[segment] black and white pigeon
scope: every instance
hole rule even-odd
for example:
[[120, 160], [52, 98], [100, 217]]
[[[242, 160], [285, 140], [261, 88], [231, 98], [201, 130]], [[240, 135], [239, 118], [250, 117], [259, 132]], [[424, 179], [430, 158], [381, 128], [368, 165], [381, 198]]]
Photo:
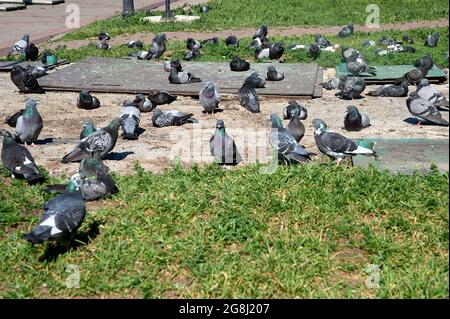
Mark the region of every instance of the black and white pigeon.
[[155, 37], [152, 42], [152, 45], [144, 59], [147, 60], [160, 58], [164, 53], [166, 50], [166, 40], [167, 42], [166, 36], [164, 33], [160, 33], [155, 36]]
[[25, 57], [26, 61], [36, 61], [39, 55], [39, 50], [35, 45], [34, 43], [31, 43], [26, 47], [25, 52]]
[[250, 68], [250, 63], [242, 59], [237, 56], [236, 56], [231, 60], [230, 65], [231, 72], [232, 71], [240, 72], [244, 71], [248, 71]]
[[143, 42], [139, 40], [130, 40], [127, 44], [128, 49], [129, 48], [136, 49], [143, 49]]
[[98, 98], [94, 96], [91, 95], [89, 91], [85, 90], [82, 90], [79, 94], [77, 100], [77, 107], [81, 109], [90, 110], [100, 108], [101, 104]]
[[37, 225], [31, 232], [23, 235], [24, 239], [33, 244], [42, 244], [51, 239], [62, 239], [68, 241], [70, 241], [84, 220], [86, 209], [82, 194], [80, 188], [81, 179], [74, 179], [69, 182], [65, 191], [61, 194], [47, 202], [43, 207], [44, 212]]
[[107, 40], [103, 40], [97, 44], [96, 47], [97, 49], [102, 50], [108, 50], [110, 49], [110, 45], [108, 44]]
[[409, 96], [406, 101], [407, 107], [410, 113], [419, 121], [418, 124], [424, 123], [444, 126], [448, 127], [449, 123], [442, 116], [442, 115], [434, 105], [430, 101], [423, 98], [418, 95], [417, 92], [411, 92]]
[[406, 80], [407, 81], [412, 84], [416, 84], [426, 77], [430, 69], [429, 65], [423, 65], [410, 71], [406, 73], [400, 78], [396, 79], [396, 82], [401, 82]]
[[299, 111], [300, 110], [296, 108], [292, 110], [290, 120], [286, 128], [289, 133], [293, 136], [297, 143], [301, 142], [300, 141], [303, 137], [305, 133], [305, 127], [303, 123], [301, 121], [299, 115], [300, 115]]
[[327, 124], [320, 119], [314, 119], [312, 123], [315, 129], [314, 134], [315, 141], [317, 146], [322, 153], [336, 160], [338, 165], [344, 158], [352, 157], [356, 155], [360, 155], [373, 156], [377, 159], [377, 154], [372, 150], [358, 145], [352, 140], [338, 133], [333, 132], [328, 130]]
[[203, 81], [199, 78], [194, 76], [192, 73], [188, 72], [179, 72], [175, 69], [171, 71], [168, 79], [171, 84], [188, 84], [192, 83], [201, 82]]
[[311, 160], [311, 156], [315, 154], [308, 151], [296, 142], [295, 138], [283, 127], [281, 120], [277, 114], [273, 113], [270, 118], [271, 118], [271, 129], [269, 135], [269, 142], [273, 149], [277, 151], [279, 161], [280, 159], [284, 164], [298, 163], [302, 163]]
[[47, 73], [46, 71], [47, 69], [46, 67], [30, 65], [27, 65], [25, 69], [27, 73], [28, 72], [31, 73], [32, 76], [36, 79], [37, 79], [48, 74]]
[[81, 161], [82, 159], [89, 158], [93, 157], [94, 152], [99, 152], [99, 159], [104, 159], [109, 152], [113, 149], [116, 143], [118, 136], [118, 130], [121, 124], [121, 120], [115, 117], [107, 127], [99, 129], [94, 133], [82, 139], [72, 151], [63, 157], [61, 161], [62, 163], [75, 162]]
[[288, 100], [288, 105], [284, 107], [283, 112], [283, 119], [287, 120], [292, 118], [294, 110], [298, 110], [298, 115], [300, 120], [304, 120], [308, 117], [308, 112], [306, 108], [295, 100]]
[[261, 59], [270, 58], [270, 47], [268, 48], [259, 48], [255, 49], [254, 56], [255, 59]]
[[138, 94], [135, 98], [132, 103], [141, 111], [139, 112], [151, 112], [156, 106], [156, 104], [154, 104], [147, 98], [142, 94]]
[[268, 29], [267, 25], [262, 25], [255, 33], [252, 38], [253, 39], [258, 38], [263, 39], [261, 38], [266, 38], [268, 33]]
[[439, 33], [435, 32], [430, 35], [428, 35], [425, 41], [425, 46], [432, 47], [436, 47], [439, 40]]
[[97, 129], [93, 123], [90, 119], [87, 119], [83, 121], [83, 127], [81, 132], [80, 133], [80, 140], [81, 140], [97, 131]]
[[338, 91], [335, 95], [340, 97], [344, 99], [352, 99], [361, 97], [362, 92], [365, 90], [366, 86], [365, 80], [361, 77], [357, 77], [353, 76], [354, 77], [344, 77], [340, 80], [338, 88], [341, 91]]
[[382, 35], [381, 40], [380, 38], [379, 43], [381, 46], [385, 46], [396, 45], [397, 43], [394, 39], [390, 38], [389, 39], [386, 35]]
[[317, 34], [314, 36], [315, 42], [320, 48], [324, 48], [329, 47], [331, 46], [331, 42], [324, 37], [324, 36], [320, 34]]
[[395, 97], [404, 97], [408, 96], [409, 88], [409, 83], [408, 81], [404, 81], [399, 84], [392, 84], [384, 85], [379, 87], [375, 90], [369, 91], [367, 94], [370, 96], [374, 96]]
[[20, 92], [25, 93], [43, 94], [45, 92], [40, 86], [36, 79], [33, 75], [30, 69], [25, 69], [19, 65], [15, 65], [12, 69], [10, 75], [12, 81], [16, 86]]
[[122, 107], [120, 112], [121, 124], [122, 132], [123, 130], [122, 137], [125, 139], [133, 140], [138, 139], [138, 131], [140, 120], [140, 110], [131, 102], [126, 104]]
[[352, 35], [354, 31], [354, 25], [352, 24], [348, 24], [348, 25], [344, 27], [339, 31], [338, 36], [339, 37], [348, 37]]
[[186, 123], [197, 123], [196, 119], [192, 117], [194, 113], [185, 113], [175, 110], [170, 110], [164, 112], [157, 108], [153, 110], [152, 120], [153, 126], [158, 127], [174, 126], [178, 126], [182, 125]]
[[426, 55], [421, 58], [417, 59], [414, 63], [414, 66], [418, 68], [420, 67], [424, 67], [430, 69], [434, 66], [434, 61], [431, 54], [429, 53], [426, 54]]
[[227, 46], [228, 47], [233, 47], [235, 48], [239, 47], [239, 41], [236, 36], [231, 35], [225, 39], [225, 43]]
[[285, 49], [283, 44], [281, 43], [273, 43], [275, 44], [271, 44], [269, 48], [269, 55], [270, 59], [279, 59], [281, 58], [283, 54]]
[[141, 50], [139, 51], [130, 53], [129, 55], [128, 53], [128, 56], [135, 57], [139, 60], [143, 60], [147, 57], [148, 53], [148, 51], [145, 51]]
[[321, 49], [319, 45], [315, 43], [313, 43], [308, 46], [308, 52], [309, 56], [310, 56], [315, 59], [318, 58], [321, 52]]
[[[83, 176], [89, 177], [96, 176], [99, 174], [105, 175], [109, 173], [110, 169], [102, 160], [98, 158], [98, 156], [93, 156], [95, 157], [83, 159], [80, 163], [79, 169], [79, 173]], [[98, 155], [98, 152], [94, 154]]]
[[261, 76], [258, 72], [253, 72], [245, 79], [244, 83], [246, 83], [250, 85], [255, 88], [264, 88], [266, 83], [266, 82], [265, 78]]
[[22, 143], [33, 144], [38, 139], [39, 135], [42, 130], [43, 126], [43, 121], [37, 109], [38, 102], [32, 98], [29, 98], [26, 102], [26, 106], [24, 111], [22, 115], [18, 118], [16, 124], [15, 129], [16, 140]]
[[347, 110], [344, 119], [344, 129], [348, 131], [359, 131], [370, 126], [370, 121], [369, 117], [365, 114], [364, 113], [360, 113], [358, 109], [355, 105], [349, 105], [348, 107], [347, 105]]
[[260, 111], [259, 98], [254, 88], [251, 84], [245, 82], [238, 92], [237, 97], [241, 105], [249, 111], [253, 113], [259, 113]]
[[217, 37], [211, 37], [213, 38], [209, 38], [202, 41], [202, 44], [214, 45], [219, 43], [219, 38]]
[[214, 135], [210, 139], [209, 143], [211, 154], [220, 165], [235, 165], [242, 162], [242, 158], [238, 150], [234, 141], [227, 133], [225, 130], [224, 120], [218, 119], [216, 123], [216, 129]]
[[217, 112], [219, 103], [220, 103], [220, 95], [218, 92], [216, 87], [213, 82], [209, 81], [207, 81], [205, 87], [200, 90], [199, 95], [199, 100], [204, 109], [203, 113], [207, 113], [209, 114]]
[[256, 50], [261, 50], [264, 48], [268, 48], [269, 46], [268, 41], [269, 40], [265, 38], [262, 40], [258, 37], [254, 39], [253, 39], [248, 48]]
[[325, 82], [318, 84], [321, 85], [324, 89], [329, 90], [333, 90], [338, 88], [340, 83], [340, 79], [339, 77], [335, 77]]
[[435, 106], [438, 108], [449, 110], [449, 102], [445, 95], [434, 87], [430, 85], [430, 83], [428, 79], [422, 79], [417, 86], [417, 94], [424, 99], [428, 100], [429, 101]]
[[346, 61], [352, 59], [354, 60], [357, 57], [361, 56], [361, 53], [357, 50], [353, 48], [349, 47], [343, 47], [341, 51], [341, 54], [345, 62]]
[[186, 61], [198, 60], [201, 56], [201, 53], [199, 49], [197, 48], [193, 48], [193, 49], [188, 51], [185, 56], [184, 59]]
[[285, 77], [284, 73], [279, 71], [273, 66], [269, 66], [268, 69], [266, 76], [266, 79], [269, 81], [282, 81]]
[[9, 132], [4, 130], [0, 130], [0, 136], [3, 140], [1, 158], [3, 166], [10, 172], [13, 177], [25, 178], [30, 185], [41, 181], [45, 178], [39, 171], [36, 165], [33, 157], [26, 147], [17, 143]]
[[164, 64], [164, 69], [165, 71], [170, 73], [173, 69], [177, 70], [179, 72], [183, 71], [182, 68], [182, 66], [178, 59], [177, 60], [165, 61]]
[[186, 44], [187, 49], [189, 50], [198, 49], [202, 48], [202, 44], [201, 42], [197, 40], [192, 38], [188, 38]]
[[8, 54], [8, 56], [19, 54], [25, 56], [25, 51], [29, 44], [29, 38], [30, 36], [27, 32], [22, 38], [22, 39], [16, 42], [11, 49]]
[[103, 31], [101, 31], [98, 36], [98, 40], [100, 41], [104, 41], [109, 40], [111, 39], [109, 34], [107, 32]]
[[168, 104], [170, 104], [177, 99], [177, 96], [173, 95], [166, 91], [161, 91], [154, 89], [149, 92], [148, 98], [153, 105], [154, 106]]

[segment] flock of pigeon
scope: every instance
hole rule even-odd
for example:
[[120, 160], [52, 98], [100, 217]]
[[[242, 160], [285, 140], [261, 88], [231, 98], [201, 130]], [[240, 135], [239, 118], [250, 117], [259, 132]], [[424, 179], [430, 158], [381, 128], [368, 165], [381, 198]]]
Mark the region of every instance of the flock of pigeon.
[[[162, 111], [157, 106], [172, 103], [177, 97], [166, 91], [152, 90], [148, 95], [138, 94], [133, 101], [125, 100], [118, 117], [113, 119], [105, 128], [98, 128], [89, 120], [84, 121], [79, 141], [70, 152], [62, 157], [61, 163], [80, 162], [78, 172], [71, 177], [67, 184], [47, 186], [46, 191], [62, 193], [44, 205], [44, 213], [37, 226], [29, 233], [24, 235], [24, 239], [35, 244], [58, 238], [70, 239], [81, 225], [85, 215], [85, 201], [95, 200], [118, 191], [109, 169], [102, 161], [114, 148], [121, 128], [123, 139], [138, 139], [141, 113], [152, 113], [152, 124], [156, 127], [176, 126], [198, 122], [191, 113], [184, 113], [177, 110]], [[34, 98], [29, 98], [24, 109], [7, 117], [5, 122], [16, 130], [14, 134], [6, 130], [0, 130], [0, 136], [3, 140], [1, 159], [4, 167], [15, 177], [25, 178], [30, 184], [42, 182], [44, 178], [36, 165], [33, 157], [24, 144], [35, 144], [43, 127], [43, 120], [37, 109], [38, 103]], [[406, 97], [406, 105], [411, 114], [421, 122], [448, 126], [448, 122], [443, 119], [438, 109], [448, 110], [449, 104], [445, 96], [429, 83], [425, 76], [434, 64], [432, 56], [428, 54], [414, 63], [416, 68], [407, 73], [394, 84], [381, 86], [367, 94], [372, 96]], [[268, 142], [277, 153], [279, 161], [285, 164], [302, 163], [309, 161], [314, 154], [300, 144], [305, 132], [303, 121], [308, 117], [307, 108], [291, 99], [283, 111], [283, 119], [290, 121], [285, 128], [281, 118], [275, 113], [270, 115], [271, 125]], [[376, 73], [376, 68], [369, 66], [361, 53], [354, 48], [343, 48], [341, 52], [351, 76], [335, 78], [321, 84], [326, 90], [338, 90], [336, 96], [349, 100], [360, 98], [367, 86], [361, 73]], [[321, 152], [340, 163], [343, 159], [358, 155], [377, 156], [375, 151], [357, 144], [352, 140], [329, 129], [325, 122], [317, 118], [312, 121], [316, 145]], [[283, 81], [285, 76], [273, 66], [269, 66], [265, 76], [253, 71], [245, 80], [237, 94], [237, 101], [251, 113], [260, 113], [259, 97], [255, 89], [264, 87], [267, 81]], [[220, 165], [235, 165], [243, 161], [232, 137], [227, 134], [224, 121], [219, 119], [216, 123], [216, 129], [209, 142], [211, 153]], [[11, 73], [11, 79], [21, 93], [44, 93], [36, 79], [46, 74], [45, 67], [15, 66]], [[281, 59], [285, 49], [283, 43], [271, 43], [267, 37], [268, 29], [264, 24], [256, 32], [250, 45], [255, 51], [255, 58]], [[143, 43], [139, 41], [130, 41], [127, 46], [140, 50], [131, 55], [139, 59], [149, 60], [161, 58], [166, 49], [166, 36], [162, 33], [156, 35], [148, 51], [142, 51]], [[184, 70], [179, 60], [163, 61], [162, 69], [168, 73], [168, 81], [172, 84], [186, 84], [202, 82], [200, 78]], [[199, 93], [199, 101], [206, 115], [223, 111], [219, 107], [221, 97], [215, 84], [207, 80]], [[360, 113], [355, 105], [349, 105], [345, 114], [344, 129], [351, 131], [358, 131], [370, 126], [369, 116]], [[11, 54], [22, 54], [28, 60], [36, 60], [38, 53], [37, 48], [29, 42], [29, 34], [12, 47]], [[220, 41], [216, 37], [201, 42], [191, 38], [187, 42], [187, 53], [184, 60], [197, 59], [201, 54], [200, 49], [205, 45], [214, 45]], [[81, 91], [76, 102], [78, 108], [92, 110], [101, 107], [101, 102], [87, 91]], [[323, 48], [337, 48], [321, 35], [315, 35], [315, 43], [305, 47], [311, 55], [317, 56]], [[230, 61], [230, 71], [241, 72], [250, 70], [250, 63], [236, 56]], [[105, 32], [101, 32], [98, 37], [100, 41], [98, 49], [108, 49], [110, 36]], [[353, 35], [353, 25], [348, 25], [339, 32], [339, 38]], [[239, 40], [233, 35], [224, 40], [229, 47], [239, 47]], [[437, 45], [437, 35], [432, 35], [425, 40], [432, 46]], [[396, 40], [382, 38], [386, 45], [397, 45]], [[409, 84], [417, 85], [417, 90], [408, 94]], [[403, 41], [412, 41], [404, 37]]]

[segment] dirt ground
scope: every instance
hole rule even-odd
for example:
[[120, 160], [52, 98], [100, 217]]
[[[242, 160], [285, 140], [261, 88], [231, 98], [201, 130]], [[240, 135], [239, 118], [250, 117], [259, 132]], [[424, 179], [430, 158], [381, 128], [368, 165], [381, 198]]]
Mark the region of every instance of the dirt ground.
[[[288, 98], [261, 98], [261, 113], [253, 114], [244, 109], [234, 96], [222, 96], [221, 106], [223, 112], [205, 116], [198, 100], [188, 97], [180, 97], [170, 105], [159, 106], [163, 110], [176, 109], [185, 112], [194, 113], [194, 117], [199, 120], [199, 124], [186, 124], [180, 127], [154, 128], [151, 123], [151, 113], [142, 113], [140, 126], [145, 130], [137, 140], [131, 141], [119, 138], [115, 148], [105, 162], [114, 171], [122, 174], [133, 173], [136, 160], [143, 167], [154, 172], [160, 172], [171, 165], [178, 154], [183, 164], [204, 163], [213, 160], [209, 153], [208, 140], [214, 132], [216, 119], [223, 119], [229, 135], [235, 138], [239, 150], [244, 158], [243, 164], [254, 161], [267, 162], [270, 157], [270, 149], [268, 139], [270, 124], [268, 120], [271, 113], [275, 112], [281, 115]], [[318, 153], [313, 136], [312, 120], [317, 117], [323, 119], [331, 129], [351, 138], [429, 138], [449, 139], [449, 131], [446, 127], [414, 125], [404, 121], [410, 117], [404, 98], [383, 98], [366, 96], [362, 99], [350, 101], [340, 100], [334, 96], [335, 91], [324, 91], [323, 98], [308, 100], [298, 100], [308, 108], [308, 118], [304, 121], [306, 132], [301, 144], [311, 151]], [[132, 99], [133, 95], [115, 94], [93, 94], [101, 100], [102, 107], [96, 110], [80, 110], [75, 105], [77, 93], [67, 92], [48, 92], [43, 95], [34, 95], [40, 102], [39, 111], [44, 120], [44, 126], [37, 145], [28, 147], [37, 163], [44, 166], [53, 176], [70, 175], [77, 171], [78, 163], [64, 164], [60, 163], [61, 158], [73, 148], [79, 139], [83, 119], [88, 118], [92, 119], [97, 127], [104, 127], [115, 117], [119, 115], [122, 102], [126, 99]], [[5, 117], [24, 107], [24, 101], [29, 95], [18, 94], [17, 90], [10, 80], [9, 73], [0, 73], [0, 129], [11, 129], [2, 121]], [[348, 104], [353, 104], [370, 117], [372, 126], [359, 132], [347, 132], [341, 129], [346, 108]], [[324, 71], [324, 81], [334, 76], [334, 69], [329, 69]], [[448, 96], [448, 83], [437, 86]], [[448, 112], [442, 112], [447, 121], [449, 117]], [[376, 86], [368, 86], [366, 92]], [[284, 121], [285, 126], [289, 121]]]

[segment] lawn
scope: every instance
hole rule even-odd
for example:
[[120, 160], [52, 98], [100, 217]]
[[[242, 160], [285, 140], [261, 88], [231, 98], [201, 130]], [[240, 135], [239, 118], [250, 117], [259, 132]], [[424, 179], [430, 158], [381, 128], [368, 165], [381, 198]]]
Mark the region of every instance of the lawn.
[[[0, 279], [0, 296], [8, 298], [55, 297], [234, 298], [449, 298], [448, 242], [449, 238], [448, 207], [448, 173], [442, 174], [433, 169], [428, 175], [393, 175], [373, 169], [348, 168], [331, 165], [312, 164], [296, 167], [283, 167], [271, 175], [260, 174], [258, 164], [226, 171], [213, 166], [186, 169], [176, 166], [159, 175], [144, 171], [137, 165], [135, 176], [116, 176], [120, 192], [111, 198], [89, 206], [87, 217], [72, 248], [65, 252], [54, 243], [33, 247], [20, 236], [37, 222], [42, 206], [51, 196], [42, 192], [43, 186], [28, 186], [22, 181], [2, 175], [0, 179]], [[80, 268], [80, 287], [69, 289], [64, 285], [74, 266]], [[377, 276], [369, 265], [379, 270], [379, 288], [367, 288], [366, 280]]]

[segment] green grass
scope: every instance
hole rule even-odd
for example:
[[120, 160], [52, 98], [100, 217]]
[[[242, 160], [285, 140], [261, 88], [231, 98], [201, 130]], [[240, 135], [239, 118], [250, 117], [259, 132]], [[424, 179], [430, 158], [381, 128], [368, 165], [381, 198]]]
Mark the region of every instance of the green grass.
[[[370, 0], [344, 0], [340, 1], [320, 0], [311, 1], [293, 0], [250, 0], [246, 1], [236, 0], [213, 0], [208, 3], [211, 9], [207, 14], [200, 13], [200, 6], [193, 6], [193, 14], [201, 15], [201, 19], [188, 25], [181, 23], [152, 24], [140, 21], [146, 14], [141, 12], [130, 18], [124, 19], [119, 16], [96, 22], [67, 34], [64, 39], [70, 40], [96, 36], [102, 30], [106, 30], [113, 36], [126, 33], [134, 33], [142, 31], [160, 32], [165, 31], [175, 31], [239, 29], [245, 27], [255, 27], [265, 24], [272, 26], [325, 26], [344, 25], [351, 22], [355, 24], [364, 24], [369, 14], [366, 10], [367, 5], [375, 3]], [[444, 0], [432, 0], [428, 1], [416, 0], [404, 0], [398, 1], [381, 0], [374, 2], [380, 7], [380, 23], [387, 23], [444, 18], [448, 18], [449, 10], [448, 2]], [[174, 14], [183, 14], [181, 9], [175, 9]], [[162, 15], [162, 12], [151, 12], [151, 15]]]
[[[187, 170], [175, 167], [158, 176], [137, 167], [135, 176], [116, 176], [120, 193], [89, 207], [87, 217], [80, 231], [76, 248], [61, 254], [55, 244], [33, 247], [21, 239], [21, 235], [37, 222], [41, 205], [51, 197], [42, 192], [43, 186], [28, 186], [19, 180], [12, 180], [4, 174], [0, 178], [0, 296], [18, 298], [41, 297], [91, 297], [95, 296], [160, 298], [164, 297], [209, 298], [245, 297], [264, 298], [366, 298], [449, 298], [448, 247], [448, 173], [441, 174], [434, 170], [428, 175], [392, 175], [372, 169], [350, 168], [314, 164], [290, 168], [282, 167], [272, 175], [260, 175], [257, 164], [228, 171], [212, 166]], [[78, 265], [81, 273], [80, 289], [65, 288], [65, 279], [71, 274], [64, 270], [67, 264]], [[377, 264], [380, 270], [380, 286], [378, 290], [365, 288], [368, 264]]]

